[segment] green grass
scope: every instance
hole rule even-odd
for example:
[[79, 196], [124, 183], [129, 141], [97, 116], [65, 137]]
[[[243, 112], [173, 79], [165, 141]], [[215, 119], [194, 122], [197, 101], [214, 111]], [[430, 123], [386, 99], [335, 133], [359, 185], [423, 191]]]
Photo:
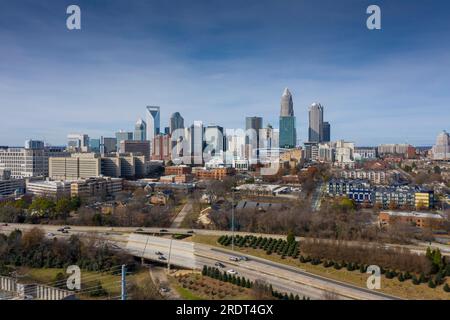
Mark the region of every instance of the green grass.
[[[113, 275], [109, 273], [101, 273], [81, 270], [82, 280], [82, 286], [88, 288], [93, 286], [95, 281], [99, 281], [104, 289], [108, 292], [109, 296], [117, 296], [121, 294], [120, 282], [121, 278], [120, 275]], [[65, 269], [53, 268], [25, 268], [23, 267], [19, 269], [20, 278], [21, 282], [32, 283], [34, 282], [42, 284], [46, 284], [50, 286], [54, 285], [55, 278], [58, 273], [62, 273], [65, 274]], [[140, 279], [146, 275], [147, 271], [143, 270], [127, 276], [128, 281], [136, 280], [138, 284]], [[84, 297], [91, 299], [89, 296]]]

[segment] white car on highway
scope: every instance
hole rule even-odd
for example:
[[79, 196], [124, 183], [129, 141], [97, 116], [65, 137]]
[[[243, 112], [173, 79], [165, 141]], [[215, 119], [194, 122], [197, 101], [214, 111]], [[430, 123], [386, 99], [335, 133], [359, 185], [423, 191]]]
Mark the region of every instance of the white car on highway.
[[238, 274], [237, 271], [236, 271], [233, 269], [229, 269], [227, 272], [228, 274], [233, 275], [237, 275]]

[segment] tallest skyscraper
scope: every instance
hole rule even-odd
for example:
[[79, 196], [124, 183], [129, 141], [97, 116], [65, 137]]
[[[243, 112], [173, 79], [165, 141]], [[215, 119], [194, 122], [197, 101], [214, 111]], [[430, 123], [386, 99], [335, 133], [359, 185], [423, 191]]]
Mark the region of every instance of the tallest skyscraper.
[[292, 94], [290, 92], [288, 88], [285, 88], [281, 98], [280, 123], [279, 140], [279, 144], [280, 148], [294, 148], [296, 145], [296, 119], [294, 115]]

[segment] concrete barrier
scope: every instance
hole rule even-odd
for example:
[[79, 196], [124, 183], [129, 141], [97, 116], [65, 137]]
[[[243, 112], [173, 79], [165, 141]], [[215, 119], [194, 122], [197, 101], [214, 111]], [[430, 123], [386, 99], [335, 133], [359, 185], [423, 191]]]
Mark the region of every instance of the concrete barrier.
[[70, 291], [54, 287], [38, 284], [26, 284], [18, 283], [15, 278], [7, 277], [0, 276], [0, 290], [14, 294], [21, 299], [49, 300], [62, 300], [75, 299], [74, 293]]
[[17, 280], [14, 278], [2, 276], [0, 276], [0, 290], [10, 292], [17, 292]]

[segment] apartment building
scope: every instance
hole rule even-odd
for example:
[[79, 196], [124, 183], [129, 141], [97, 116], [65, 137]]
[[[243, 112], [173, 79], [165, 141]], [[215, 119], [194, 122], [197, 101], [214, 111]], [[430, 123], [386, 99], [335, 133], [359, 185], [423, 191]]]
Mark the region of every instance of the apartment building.
[[386, 184], [390, 183], [390, 179], [393, 177], [393, 173], [388, 173], [385, 171], [363, 170], [345, 170], [341, 172], [341, 177], [345, 179], [362, 179], [369, 180], [371, 183], [376, 184]]

